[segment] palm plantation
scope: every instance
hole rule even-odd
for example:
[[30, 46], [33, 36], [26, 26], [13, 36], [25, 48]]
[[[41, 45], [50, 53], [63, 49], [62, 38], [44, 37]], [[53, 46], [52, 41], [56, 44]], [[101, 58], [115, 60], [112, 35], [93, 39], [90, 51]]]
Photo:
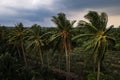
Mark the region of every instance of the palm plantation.
[[120, 78], [120, 70], [120, 57], [119, 52], [120, 54], [120, 45], [119, 36], [120, 28], [114, 28], [112, 24], [110, 27], [107, 27], [108, 18], [107, 14], [103, 12], [101, 13], [100, 14], [94, 11], [90, 11], [83, 17], [89, 21], [86, 21], [80, 20], [76, 26], [77, 27], [73, 27], [73, 26], [76, 21], [71, 21], [67, 19], [65, 14], [64, 13], [60, 13], [55, 16], [52, 17], [52, 22], [57, 26], [53, 27], [43, 27], [37, 24], [35, 24], [30, 27], [23, 27], [23, 24], [21, 23], [18, 24], [13, 27], [0, 26], [0, 76], [1, 80], [119, 80]]

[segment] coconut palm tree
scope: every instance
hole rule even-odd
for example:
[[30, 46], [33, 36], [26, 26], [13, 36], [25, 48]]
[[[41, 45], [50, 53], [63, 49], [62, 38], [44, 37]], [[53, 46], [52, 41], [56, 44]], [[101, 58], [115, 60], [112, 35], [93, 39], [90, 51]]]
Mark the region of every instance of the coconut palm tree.
[[52, 22], [53, 21], [57, 26], [57, 30], [54, 34], [51, 39], [51, 41], [56, 40], [58, 45], [59, 44], [60, 44], [62, 48], [62, 50], [64, 50], [66, 57], [66, 68], [67, 72], [70, 72], [70, 58], [71, 44], [71, 38], [72, 34], [71, 36], [71, 31], [73, 27], [73, 25], [75, 22], [76, 21], [72, 21], [72, 22], [65, 17], [67, 16], [63, 13], [59, 13], [57, 16], [53, 16]]
[[47, 33], [42, 34], [41, 30], [41, 26], [36, 24], [34, 24], [31, 28], [27, 30], [27, 35], [28, 33], [27, 40], [27, 49], [29, 49], [31, 53], [32, 51], [35, 55], [37, 53], [38, 54], [39, 52], [40, 60], [41, 64], [43, 65], [43, 61], [42, 48], [44, 45], [44, 39], [43, 39], [45, 35], [49, 34]]
[[24, 41], [25, 33], [24, 28], [22, 23], [20, 23], [14, 26], [16, 27], [11, 31], [9, 35], [9, 40], [7, 41], [11, 44], [13, 44], [15, 49], [17, 49], [17, 53], [19, 54], [19, 57], [23, 56], [25, 64], [26, 68], [27, 67], [27, 63], [25, 51], [24, 45]]
[[73, 39], [75, 39], [83, 37], [89, 37], [88, 40], [89, 41], [86, 41], [84, 46], [86, 49], [84, 50], [91, 50], [92, 48], [93, 52], [92, 54], [94, 55], [93, 58], [94, 56], [94, 61], [97, 62], [97, 80], [100, 80], [100, 68], [102, 61], [104, 58], [105, 53], [107, 49], [107, 43], [110, 41], [114, 42], [115, 40], [115, 39], [111, 37], [107, 34], [113, 27], [113, 25], [108, 28], [107, 27], [108, 18], [107, 14], [103, 12], [100, 14], [98, 14], [98, 13], [94, 11], [90, 11], [89, 13], [84, 16], [89, 22], [88, 22], [81, 20], [79, 23], [79, 25], [87, 27], [87, 28], [89, 32], [89, 34], [81, 34], [74, 37]]

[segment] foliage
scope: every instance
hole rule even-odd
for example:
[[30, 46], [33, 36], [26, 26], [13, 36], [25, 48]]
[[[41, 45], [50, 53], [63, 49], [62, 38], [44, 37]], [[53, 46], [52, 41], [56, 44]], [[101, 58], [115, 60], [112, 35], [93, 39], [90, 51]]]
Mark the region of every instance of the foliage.
[[[13, 27], [0, 26], [0, 79], [3, 80], [64, 80], [68, 73], [70, 76], [72, 72], [73, 73], [78, 77], [78, 80], [96, 80], [97, 73], [96, 72], [97, 68], [97, 63], [100, 59], [101, 65], [99, 66], [101, 69], [101, 80], [119, 80], [120, 78], [120, 46], [120, 27], [118, 28], [113, 28], [113, 25], [106, 29], [108, 18], [107, 14], [103, 12], [103, 13], [100, 14], [94, 11], [90, 11], [89, 13], [85, 15], [85, 18], [89, 21], [85, 21], [81, 20], [78, 24], [77, 27], [73, 27], [75, 21], [71, 21], [67, 19], [65, 14], [60, 12], [57, 16], [53, 16], [52, 20], [56, 25], [56, 27], [43, 27], [37, 24], [35, 24], [30, 27], [24, 27], [22, 23], [17, 24]], [[59, 73], [53, 73], [53, 69], [57, 69]], [[93, 68], [95, 65], [95, 72], [93, 72]], [[28, 65], [26, 66], [25, 64], [24, 66], [24, 62]], [[94, 61], [96, 62], [94, 65]], [[62, 74], [60, 73], [59, 72], [62, 72]], [[41, 63], [44, 62], [44, 64]]]
[[[100, 77], [101, 75], [100, 80], [116, 80], [114, 78], [108, 75], [106, 75], [102, 73], [100, 73]], [[97, 73], [94, 72], [90, 72], [87, 77], [88, 79], [86, 80], [96, 80], [97, 76]]]
[[8, 53], [4, 53], [6, 54], [2, 54], [0, 57], [0, 78], [3, 80], [16, 80], [18, 76], [17, 74], [18, 74], [17, 70], [15, 69], [18, 68], [17, 60]]

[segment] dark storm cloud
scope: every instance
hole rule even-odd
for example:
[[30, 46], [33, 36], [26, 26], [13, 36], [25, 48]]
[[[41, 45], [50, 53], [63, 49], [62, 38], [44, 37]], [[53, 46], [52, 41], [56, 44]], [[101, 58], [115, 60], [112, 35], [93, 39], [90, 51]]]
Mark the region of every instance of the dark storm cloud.
[[47, 9], [43, 8], [32, 10], [33, 9], [29, 10], [23, 9], [18, 9], [14, 8], [14, 10], [19, 14], [15, 15], [4, 15], [0, 16], [1, 18], [0, 19], [0, 23], [8, 25], [6, 24], [10, 25], [9, 24], [11, 25], [13, 22], [15, 24], [21, 22], [27, 24], [24, 22], [28, 21], [26, 22], [31, 22], [32, 24], [36, 23], [40, 23], [44, 25], [44, 19], [46, 18], [50, 18], [51, 16], [51, 19], [54, 14], [55, 16], [55, 13]]
[[102, 8], [112, 6], [120, 6], [120, 0], [61, 0], [57, 1], [63, 6], [64, 4], [66, 7], [66, 9], [71, 10], [71, 9], [74, 10], [78, 9], [91, 8]]
[[[8, 10], [8, 14], [0, 14], [0, 24], [13, 25], [19, 22], [23, 22], [23, 24], [28, 25], [30, 25], [36, 23], [41, 23], [39, 24], [46, 26], [44, 25], [49, 26], [50, 23], [54, 24], [51, 22], [52, 16], [54, 16], [58, 14], [56, 13], [63, 12], [67, 14], [72, 14], [69, 12], [75, 12], [77, 13], [83, 10], [84, 11], [86, 9], [94, 9], [92, 8], [99, 9], [103, 9], [103, 11], [108, 11], [106, 12], [113, 16], [114, 15], [120, 15], [120, 8], [118, 7], [120, 7], [119, 3], [120, 5], [120, 0], [54, 0], [54, 4], [53, 2], [51, 6], [41, 6], [36, 8], [38, 9], [34, 8], [28, 8], [28, 9], [23, 7], [23, 8], [16, 7], [12, 7], [8, 6], [8, 7], [5, 6], [3, 11], [7, 8]], [[17, 14], [13, 15], [15, 14], [9, 14], [9, 10], [15, 11]], [[3, 9], [2, 7], [1, 9]]]
[[46, 9], [39, 9], [35, 10], [21, 10], [22, 13], [23, 11], [22, 15], [20, 15], [21, 18], [26, 20], [33, 21], [43, 21], [45, 19], [43, 18], [47, 18], [50, 17], [54, 15], [54, 12], [51, 11]]

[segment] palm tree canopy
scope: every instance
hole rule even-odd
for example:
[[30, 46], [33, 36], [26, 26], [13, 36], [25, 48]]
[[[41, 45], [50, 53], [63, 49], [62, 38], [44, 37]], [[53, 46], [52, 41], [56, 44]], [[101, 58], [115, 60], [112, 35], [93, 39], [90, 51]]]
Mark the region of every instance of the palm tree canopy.
[[100, 14], [96, 13], [98, 12], [93, 11], [89, 11], [88, 14], [87, 14], [84, 16], [89, 22], [81, 20], [79, 23], [80, 26], [88, 27], [87, 28], [89, 32], [88, 34], [80, 34], [74, 37], [73, 39], [77, 39], [83, 37], [89, 37], [89, 41], [88, 39], [86, 43], [85, 41], [84, 48], [85, 46], [85, 50], [89, 50], [93, 49], [93, 54], [98, 54], [98, 59], [102, 59], [104, 54], [106, 51], [108, 41], [116, 42], [115, 41], [115, 39], [109, 36], [108, 33], [114, 26], [112, 24], [109, 28], [105, 28], [107, 27], [108, 18], [107, 14], [103, 12]]
[[13, 29], [9, 35], [9, 39], [8, 42], [10, 43], [14, 43], [12, 44], [16, 43], [20, 44], [21, 40], [23, 40], [24, 39], [25, 31], [22, 23], [17, 23], [19, 24], [16, 24], [14, 29]]
[[59, 13], [58, 16], [53, 16], [53, 17], [52, 21], [56, 24], [59, 30], [65, 30], [69, 31], [73, 26], [73, 24], [77, 21], [71, 21], [67, 19], [65, 14], [63, 13]]
[[28, 35], [27, 38], [28, 42], [26, 43], [28, 43], [27, 48], [33, 47], [33, 44], [35, 48], [36, 47], [40, 46], [40, 47], [44, 45], [43, 41], [41, 35], [42, 37], [41, 30], [41, 26], [39, 25], [36, 24], [32, 25], [32, 27], [26, 31]]
[[89, 13], [84, 16], [88, 21], [89, 19], [89, 21], [96, 29], [100, 31], [104, 31], [106, 28], [108, 20], [108, 18], [107, 14], [103, 12], [99, 15], [96, 11], [89, 11]]
[[57, 30], [52, 36], [50, 40], [51, 41], [55, 41], [53, 40], [59, 41], [55, 43], [57, 43], [58, 46], [58, 44], [63, 45], [62, 49], [63, 47], [64, 49], [64, 44], [65, 40], [69, 45], [71, 40], [70, 38], [71, 36], [71, 31], [73, 27], [73, 26], [76, 21], [71, 21], [67, 19], [65, 14], [63, 13], [58, 13], [58, 15], [57, 16], [53, 16], [52, 22], [53, 21], [57, 26]]

